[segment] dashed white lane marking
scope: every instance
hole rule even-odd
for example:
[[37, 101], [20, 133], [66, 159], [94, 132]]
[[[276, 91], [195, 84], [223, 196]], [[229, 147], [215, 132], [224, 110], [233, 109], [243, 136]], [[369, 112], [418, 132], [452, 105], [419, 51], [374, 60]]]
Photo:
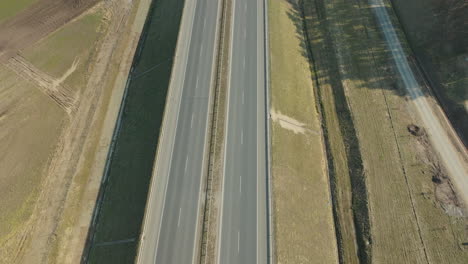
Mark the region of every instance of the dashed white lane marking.
[[181, 212], [181, 208], [179, 208], [179, 210], [178, 223], [177, 225], [179, 228], [180, 224]]
[[241, 133], [241, 144], [243, 144], [243, 130]]
[[184, 172], [188, 172], [187, 171], [188, 157], [187, 155], [185, 163], [185, 167]]
[[244, 91], [242, 91], [242, 104], [244, 104]]
[[240, 251], [240, 233], [238, 230], [238, 254]]
[[196, 90], [198, 87], [199, 82], [199, 78], [197, 75], [196, 86]]
[[239, 190], [241, 194], [242, 192], [242, 176], [240, 176]]
[[194, 115], [193, 113], [191, 119], [191, 124], [190, 126], [192, 129], [193, 125]]

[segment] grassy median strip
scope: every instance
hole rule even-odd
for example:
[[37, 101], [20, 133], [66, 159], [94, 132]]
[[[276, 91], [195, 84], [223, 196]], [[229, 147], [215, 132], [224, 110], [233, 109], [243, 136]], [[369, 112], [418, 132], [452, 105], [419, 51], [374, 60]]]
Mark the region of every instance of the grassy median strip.
[[184, 0], [162, 0], [153, 2], [135, 57], [126, 99], [123, 103], [123, 114], [115, 145], [115, 150], [108, 159], [109, 168], [106, 182], [103, 186], [104, 197], [97, 218], [96, 230], [94, 230], [94, 237], [89, 256], [89, 263], [133, 263], [140, 233], [146, 202], [147, 195], [164, 108], [167, 90], [171, 72]]
[[275, 245], [276, 258], [278, 263], [336, 263], [338, 259], [333, 220], [331, 196], [326, 167], [326, 162], [319, 115], [317, 111], [316, 102], [307, 53], [305, 46], [300, 15], [295, 8], [292, 1], [278, 0], [271, 0], [269, 9], [270, 31], [271, 99], [272, 175], [273, 192], [275, 204], [273, 209]]
[[216, 252], [219, 237], [220, 209], [220, 205], [222, 198], [222, 192], [221, 194], [223, 173], [224, 149], [225, 125], [227, 111], [226, 106], [228, 90], [229, 53], [231, 32], [232, 15], [232, 0], [222, 0], [222, 14], [220, 20], [220, 28], [217, 59], [217, 70], [214, 91], [214, 103], [212, 117], [212, 126], [210, 144], [210, 159], [207, 186], [207, 194], [203, 229], [203, 233], [200, 263], [205, 264], [217, 263]]

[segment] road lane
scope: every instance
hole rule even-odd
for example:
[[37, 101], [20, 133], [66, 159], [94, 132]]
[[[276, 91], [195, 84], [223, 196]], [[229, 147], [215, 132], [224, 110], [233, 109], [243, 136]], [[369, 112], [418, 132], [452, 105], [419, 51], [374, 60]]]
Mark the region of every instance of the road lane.
[[219, 10], [219, 0], [186, 0], [181, 29], [179, 36], [175, 66], [171, 82], [171, 95], [166, 102], [165, 125], [162, 141], [163, 145], [159, 148], [152, 183], [139, 250], [138, 263], [194, 263], [197, 257], [198, 251], [199, 226], [198, 222], [201, 202], [202, 182], [205, 172], [205, 159], [210, 99], [210, 90], [214, 74], [214, 58]]
[[230, 61], [228, 107], [225, 146], [225, 153], [221, 220], [218, 249], [218, 263], [226, 264], [231, 263], [266, 263], [266, 196], [265, 191], [266, 171], [265, 148], [265, 128], [266, 116], [265, 112], [264, 59], [263, 41], [264, 37], [263, 0], [233, 0], [233, 16], [232, 41]]

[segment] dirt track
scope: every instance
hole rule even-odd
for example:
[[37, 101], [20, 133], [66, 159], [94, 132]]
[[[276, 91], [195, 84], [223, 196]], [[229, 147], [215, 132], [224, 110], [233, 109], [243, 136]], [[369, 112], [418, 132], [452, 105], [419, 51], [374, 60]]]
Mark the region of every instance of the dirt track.
[[39, 0], [29, 8], [1, 24], [0, 25], [0, 59], [4, 60], [13, 56], [17, 50], [23, 49], [33, 44], [73, 19], [97, 3], [102, 0]]
[[73, 111], [74, 99], [71, 90], [67, 87], [63, 87], [60, 80], [57, 80], [51, 76], [37, 68], [18, 54], [17, 56], [11, 57], [6, 64], [7, 68], [8, 67], [19, 75], [30, 80], [34, 83], [38, 84], [38, 86], [42, 92], [52, 99], [57, 105], [63, 109], [69, 114]]

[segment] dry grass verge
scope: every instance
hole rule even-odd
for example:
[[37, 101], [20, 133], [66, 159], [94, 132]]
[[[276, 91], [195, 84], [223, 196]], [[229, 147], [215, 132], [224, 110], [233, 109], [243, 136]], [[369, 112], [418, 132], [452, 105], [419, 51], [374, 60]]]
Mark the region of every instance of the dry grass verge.
[[278, 263], [336, 263], [338, 259], [331, 205], [331, 198], [326, 166], [326, 160], [321, 132], [320, 120], [315, 103], [314, 87], [310, 75], [309, 63], [304, 48], [305, 44], [302, 29], [297, 29], [295, 23], [301, 18], [294, 8], [294, 4], [284, 0], [271, 0], [269, 9], [271, 78], [271, 107], [270, 112], [272, 117], [271, 130], [272, 179], [273, 195], [275, 203], [273, 208], [275, 245], [276, 258]]

